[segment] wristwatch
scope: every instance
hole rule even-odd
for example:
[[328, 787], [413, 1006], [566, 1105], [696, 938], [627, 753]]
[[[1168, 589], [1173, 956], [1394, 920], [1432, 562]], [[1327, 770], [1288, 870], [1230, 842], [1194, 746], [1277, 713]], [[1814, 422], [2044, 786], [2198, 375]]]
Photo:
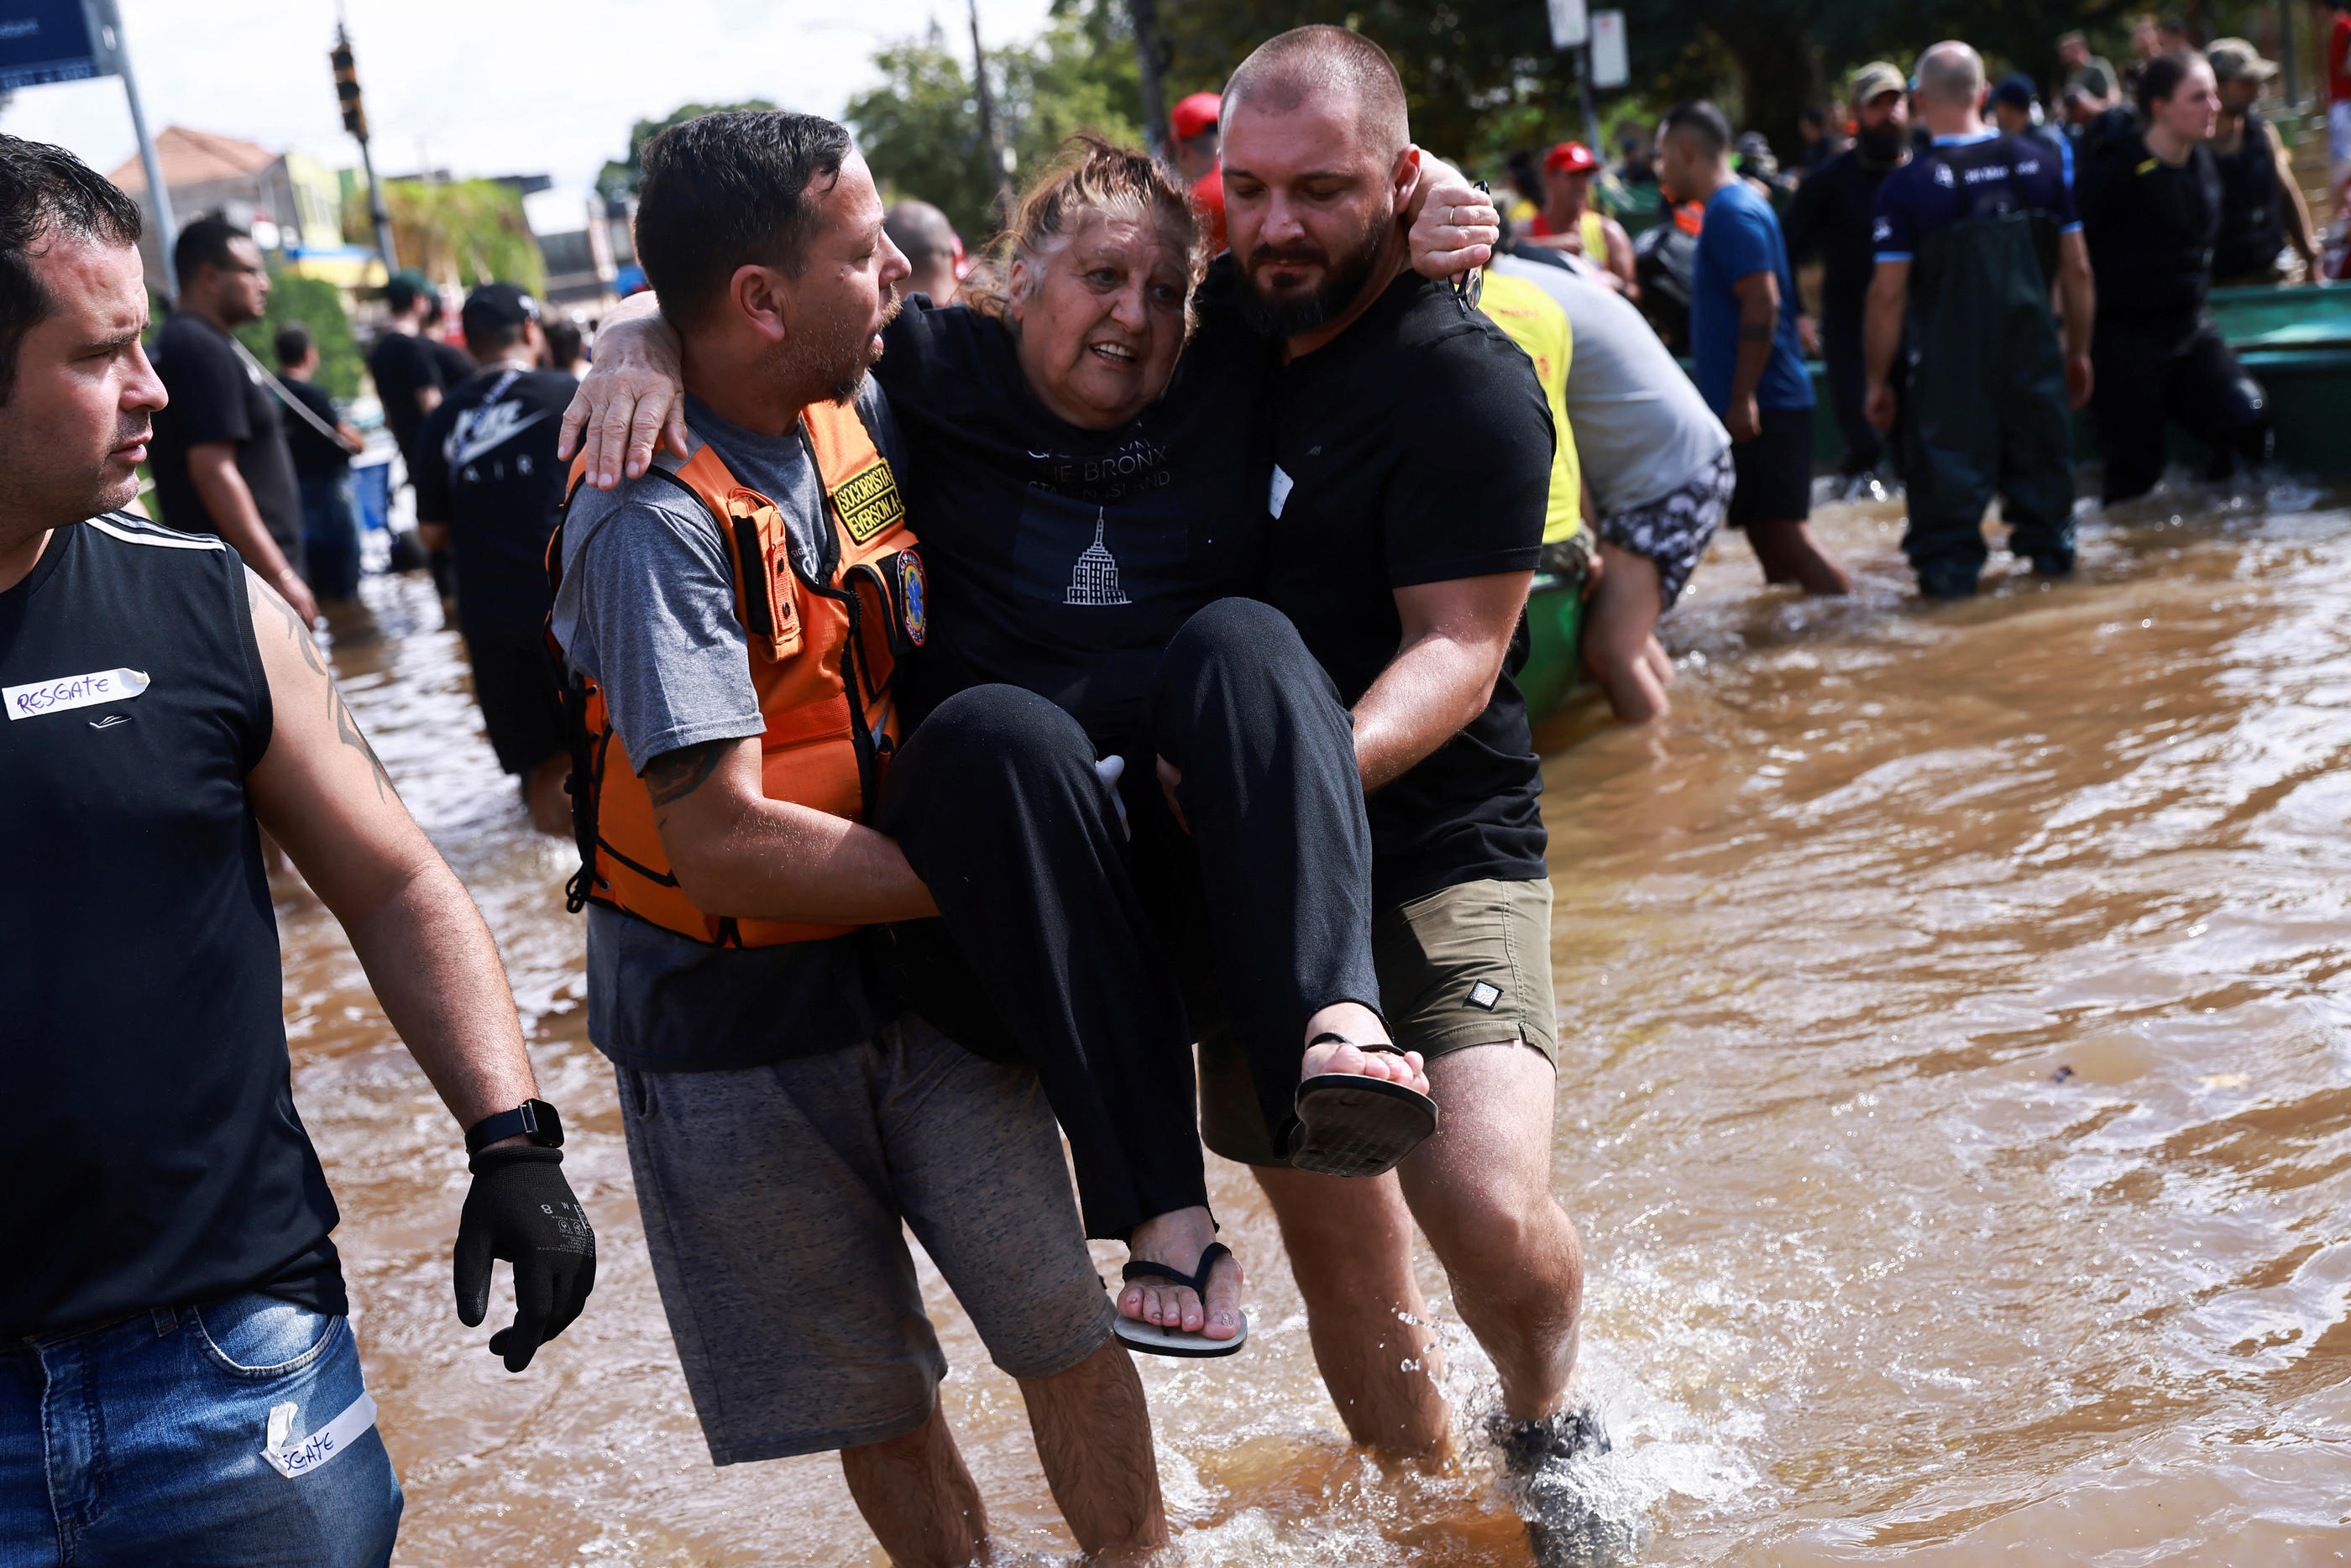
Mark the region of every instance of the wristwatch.
[[557, 1108], [544, 1100], [535, 1098], [527, 1100], [514, 1109], [487, 1116], [467, 1130], [465, 1142], [469, 1154], [477, 1153], [489, 1145], [520, 1134], [537, 1147], [559, 1148], [564, 1144], [564, 1136]]

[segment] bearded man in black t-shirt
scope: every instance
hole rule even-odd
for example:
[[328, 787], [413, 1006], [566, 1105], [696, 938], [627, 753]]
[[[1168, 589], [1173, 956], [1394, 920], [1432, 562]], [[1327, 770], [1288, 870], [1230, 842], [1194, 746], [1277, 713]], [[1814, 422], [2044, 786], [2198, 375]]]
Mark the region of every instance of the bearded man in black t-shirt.
[[[1223, 148], [1228, 235], [1260, 327], [1282, 344], [1270, 399], [1274, 462], [1267, 597], [1289, 615], [1350, 706], [1374, 842], [1374, 955], [1395, 1043], [1424, 1054], [1441, 1124], [1397, 1168], [1398, 1183], [1336, 1180], [1275, 1163], [1250, 1104], [1213, 1066], [1204, 1084], [1203, 1132], [1212, 1148], [1251, 1163], [1276, 1209], [1335, 1402], [1358, 1441], [1433, 1458], [1451, 1444], [1435, 1369], [1440, 1354], [1412, 1269], [1406, 1208], [1446, 1264], [1460, 1314], [1496, 1364], [1504, 1405], [1495, 1435], [1540, 1501], [1544, 1469], [1605, 1445], [1593, 1415], [1567, 1405], [1583, 1282], [1580, 1241], [1549, 1189], [1556, 1053], [1544, 833], [1529, 720], [1511, 675], [1527, 653], [1522, 611], [1542, 537], [1555, 431], [1531, 363], [1499, 330], [1447, 286], [1412, 273], [1400, 214], [1419, 176], [1397, 73], [1380, 47], [1347, 29], [1310, 26], [1270, 39], [1227, 83]], [[1556, 1517], [1535, 1524], [1539, 1552], [1571, 1552], [1582, 1521]]]
[[511, 284], [491, 284], [476, 288], [462, 306], [461, 320], [478, 373], [452, 390], [419, 427], [415, 460], [419, 533], [429, 549], [454, 553], [458, 620], [473, 667], [476, 700], [502, 770], [517, 777], [537, 827], [551, 835], [569, 835], [572, 824], [564, 782], [569, 763], [560, 694], [540, 641], [552, 598], [543, 562], [564, 496], [565, 466], [555, 457], [561, 412], [578, 387], [571, 375], [536, 369], [545, 345], [536, 300]]

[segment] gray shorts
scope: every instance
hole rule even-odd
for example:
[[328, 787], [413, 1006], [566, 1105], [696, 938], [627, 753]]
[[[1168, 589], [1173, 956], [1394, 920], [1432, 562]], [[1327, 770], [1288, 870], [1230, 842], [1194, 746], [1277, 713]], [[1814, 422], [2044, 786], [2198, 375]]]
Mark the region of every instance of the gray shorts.
[[998, 1366], [1015, 1378], [1042, 1378], [1070, 1369], [1109, 1340], [1113, 1311], [1085, 1246], [1054, 1120], [1029, 1070], [982, 1062], [911, 1014], [862, 1045], [742, 1071], [651, 1074], [616, 1066], [630, 1159], [660, 1293], [712, 1459], [719, 1466], [872, 1444], [907, 1433], [927, 1419], [947, 1365], [925, 1312], [901, 1218], [940, 1269]]

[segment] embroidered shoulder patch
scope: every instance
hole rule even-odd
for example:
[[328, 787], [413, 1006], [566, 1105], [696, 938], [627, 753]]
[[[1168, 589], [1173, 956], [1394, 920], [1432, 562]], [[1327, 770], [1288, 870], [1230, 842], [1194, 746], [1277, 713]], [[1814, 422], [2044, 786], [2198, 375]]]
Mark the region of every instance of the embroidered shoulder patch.
[[855, 541], [863, 545], [905, 519], [905, 510], [888, 460], [877, 456], [872, 463], [831, 490], [831, 494], [843, 525]]

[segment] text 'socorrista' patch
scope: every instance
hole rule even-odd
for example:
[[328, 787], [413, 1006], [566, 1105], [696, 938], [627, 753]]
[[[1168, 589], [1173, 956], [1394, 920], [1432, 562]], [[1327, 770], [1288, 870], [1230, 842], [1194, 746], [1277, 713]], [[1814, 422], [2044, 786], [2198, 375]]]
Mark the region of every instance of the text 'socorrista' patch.
[[873, 463], [833, 487], [830, 493], [843, 525], [854, 540], [862, 545], [905, 520], [905, 510], [888, 460], [877, 456]]

